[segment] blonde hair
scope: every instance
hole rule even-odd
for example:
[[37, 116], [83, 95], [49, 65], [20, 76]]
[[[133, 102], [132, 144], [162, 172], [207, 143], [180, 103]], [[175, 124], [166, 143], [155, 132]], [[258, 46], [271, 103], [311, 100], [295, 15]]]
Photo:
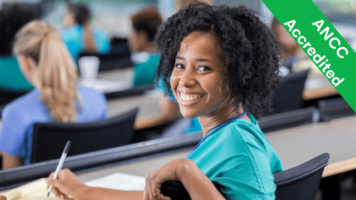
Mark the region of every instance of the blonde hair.
[[74, 62], [57, 31], [47, 23], [42, 21], [33, 21], [26, 25], [17, 33], [14, 48], [14, 54], [29, 57], [33, 59], [38, 66], [33, 78], [33, 83], [41, 92], [40, 101], [45, 103], [50, 114], [54, 119], [60, 122], [74, 122], [77, 113], [76, 108], [76, 100], [78, 99], [76, 85], [77, 79], [76, 66]]

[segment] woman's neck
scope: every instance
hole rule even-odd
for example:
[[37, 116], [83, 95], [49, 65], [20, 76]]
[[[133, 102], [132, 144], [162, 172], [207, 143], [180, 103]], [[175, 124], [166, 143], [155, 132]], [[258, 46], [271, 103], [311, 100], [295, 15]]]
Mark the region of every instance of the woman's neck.
[[[237, 108], [234, 104], [232, 101], [229, 105], [224, 108], [213, 114], [212, 115], [202, 116], [198, 118], [202, 128], [204, 138], [209, 132], [209, 131], [218, 126], [228, 121], [233, 118], [238, 116], [244, 113], [242, 106], [240, 106]], [[244, 115], [239, 119], [245, 119], [249, 121], [251, 121], [250, 120], [248, 116]]]

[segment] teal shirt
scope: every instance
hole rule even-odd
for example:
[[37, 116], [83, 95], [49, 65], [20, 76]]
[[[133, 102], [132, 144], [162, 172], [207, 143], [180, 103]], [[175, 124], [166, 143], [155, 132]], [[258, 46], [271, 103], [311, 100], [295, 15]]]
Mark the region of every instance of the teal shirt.
[[160, 57], [159, 54], [151, 54], [147, 61], [141, 63], [135, 64], [133, 68], [134, 70], [133, 84], [134, 86], [147, 85], [152, 85], [156, 76], [157, 66], [158, 66]]
[[216, 132], [211, 134], [214, 129], [208, 133], [206, 137], [200, 145], [187, 157], [196, 163], [200, 170], [212, 181], [221, 185], [221, 190], [226, 198], [235, 200], [240, 199], [266, 200], [275, 199], [274, 193], [276, 189], [273, 173], [283, 171], [281, 162], [278, 156], [260, 129], [256, 120], [252, 115], [249, 115], [251, 122], [243, 119], [237, 119], [217, 128]]
[[[83, 35], [83, 27], [79, 25], [75, 25], [61, 32], [61, 36], [63, 41], [66, 45], [70, 53], [76, 62], [78, 59], [79, 53], [85, 50], [85, 45]], [[108, 37], [103, 31], [97, 30], [93, 30], [95, 31], [92, 31], [94, 42], [98, 52], [103, 54], [108, 52], [110, 49], [110, 42]]]
[[0, 89], [10, 90], [21, 91], [28, 91], [33, 89], [33, 87], [26, 79], [22, 73], [19, 65], [16, 58], [12, 56], [8, 56], [6, 57], [0, 57]]

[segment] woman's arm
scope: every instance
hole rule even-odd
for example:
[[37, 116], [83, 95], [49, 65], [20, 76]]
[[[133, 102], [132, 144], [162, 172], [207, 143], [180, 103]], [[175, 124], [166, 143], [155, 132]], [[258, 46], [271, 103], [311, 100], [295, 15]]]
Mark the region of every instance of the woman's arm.
[[184, 186], [188, 192], [192, 200], [221, 200], [225, 199], [221, 193], [216, 189], [214, 185], [206, 175], [202, 172], [200, 170], [194, 162], [190, 160], [185, 158], [181, 158], [170, 162], [157, 170], [151, 173], [146, 179], [145, 189], [144, 194], [144, 200], [169, 199], [169, 198], [163, 196], [160, 192], [160, 188], [162, 183], [169, 180], [176, 180], [181, 182]]
[[12, 156], [5, 153], [3, 153], [2, 156], [2, 168], [3, 170], [8, 169], [14, 168], [17, 167], [22, 166], [22, 162], [21, 158]]
[[53, 172], [46, 181], [49, 187], [51, 184], [53, 187], [52, 192], [55, 196], [60, 197], [63, 199], [69, 199], [68, 196], [72, 196], [75, 200], [99, 200], [103, 199], [108, 200], [142, 200], [143, 196], [143, 191], [124, 191], [108, 189], [102, 188], [90, 187], [84, 184], [68, 169], [65, 169], [60, 171], [56, 180], [53, 180], [54, 173]]

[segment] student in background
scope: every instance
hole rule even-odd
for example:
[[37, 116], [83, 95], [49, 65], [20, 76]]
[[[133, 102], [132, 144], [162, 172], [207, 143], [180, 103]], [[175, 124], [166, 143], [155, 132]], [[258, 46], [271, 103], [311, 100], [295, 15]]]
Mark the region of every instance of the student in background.
[[14, 48], [14, 53], [17, 57], [22, 71], [26, 78], [33, 84], [36, 89], [12, 102], [5, 107], [2, 114], [2, 127], [0, 131], [0, 150], [3, 154], [3, 169], [7, 169], [23, 165], [30, 164], [32, 140], [32, 132], [33, 124], [37, 122], [59, 122], [63, 123], [76, 122], [88, 122], [106, 118], [106, 101], [103, 95], [95, 90], [78, 85], [77, 80], [76, 66], [68, 51], [62, 41], [58, 32], [45, 22], [37, 21], [33, 21], [28, 24], [17, 33]]
[[[234, 7], [221, 6], [217, 7], [202, 3], [193, 3], [168, 19], [160, 28], [157, 34], [156, 39], [161, 57], [157, 72], [165, 88], [172, 91], [179, 104], [180, 111], [184, 117], [191, 118], [198, 117], [202, 127], [204, 138], [187, 157], [174, 160], [153, 171], [146, 178], [144, 191], [124, 191], [89, 187], [84, 184], [71, 172], [67, 169], [61, 171], [55, 181], [52, 173], [46, 182], [54, 187], [53, 193], [64, 198], [70, 195], [75, 199], [115, 199], [146, 200], [171, 199], [160, 194], [161, 184], [169, 180], [180, 181], [186, 189], [192, 199], [216, 200], [235, 199], [274, 200], [276, 187], [273, 174], [282, 171], [281, 161], [269, 142], [261, 130], [254, 116], [261, 116], [265, 109], [271, 108], [273, 91], [280, 82], [278, 69], [280, 54], [278, 43], [271, 30], [259, 18], [256, 13], [244, 6]], [[220, 185], [219, 189], [215, 188], [212, 181]]]
[[110, 42], [108, 36], [104, 32], [97, 30], [93, 30], [90, 25], [90, 21], [91, 15], [90, 10], [84, 5], [79, 3], [75, 4], [70, 3], [66, 14], [63, 20], [65, 30], [61, 32], [61, 36], [69, 51], [74, 59], [77, 60], [80, 52], [106, 53], [110, 50]]
[[132, 31], [128, 41], [129, 46], [132, 52], [145, 52], [147, 56], [139, 63], [135, 64], [133, 68], [134, 72], [133, 83], [134, 86], [145, 85], [152, 85], [156, 76], [156, 71], [159, 61], [159, 55], [156, 51], [156, 47], [153, 42], [155, 36], [157, 31], [158, 26], [160, 26], [162, 22], [162, 18], [156, 9], [152, 7], [147, 7], [142, 9], [132, 16], [131, 15], [132, 27]]
[[33, 89], [33, 87], [26, 79], [20, 71], [20, 67], [16, 59], [12, 54], [12, 49], [15, 36], [16, 32], [22, 28], [25, 24], [33, 20], [37, 17], [32, 11], [26, 10], [16, 3], [6, 8], [0, 9], [0, 89], [20, 91], [27, 91]]
[[293, 63], [294, 63], [297, 58], [296, 56], [300, 50], [299, 46], [288, 32], [276, 18], [274, 16], [272, 23], [272, 29], [276, 34], [279, 41], [282, 47], [282, 66], [286, 67], [288, 70], [292, 70]]

